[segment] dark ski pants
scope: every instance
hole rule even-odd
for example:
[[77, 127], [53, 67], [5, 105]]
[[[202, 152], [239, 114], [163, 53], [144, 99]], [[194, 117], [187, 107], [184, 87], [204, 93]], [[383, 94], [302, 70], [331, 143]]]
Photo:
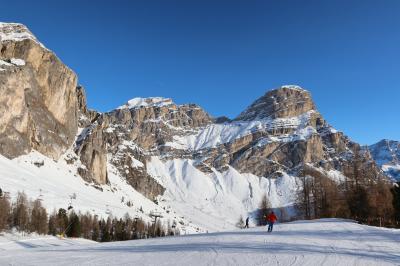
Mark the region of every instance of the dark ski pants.
[[272, 222], [268, 222], [268, 232], [272, 232], [274, 223]]

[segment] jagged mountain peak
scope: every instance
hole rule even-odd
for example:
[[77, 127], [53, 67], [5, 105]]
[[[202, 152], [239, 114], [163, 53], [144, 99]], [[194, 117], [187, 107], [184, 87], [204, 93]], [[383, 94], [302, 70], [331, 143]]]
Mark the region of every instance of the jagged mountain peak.
[[165, 106], [172, 105], [174, 104], [172, 100], [173, 99], [161, 97], [151, 97], [145, 98], [137, 97], [128, 101], [128, 102], [121, 106], [116, 109], [136, 109], [144, 107], [161, 107]]
[[298, 116], [312, 110], [316, 110], [315, 104], [312, 100], [310, 93], [299, 86], [295, 85], [285, 85], [275, 89], [271, 90], [251, 104], [248, 108], [239, 115], [235, 120], [244, 120], [246, 121], [253, 120], [281, 118]]
[[17, 42], [27, 40], [27, 39], [32, 40], [39, 44], [44, 48], [44, 45], [38, 41], [38, 40], [30, 30], [24, 25], [20, 23], [10, 23], [0, 22], [0, 42], [12, 41]]
[[288, 89], [292, 90], [303, 91], [308, 92], [308, 91], [301, 87], [297, 85], [282, 85], [281, 87], [276, 89], [276, 90], [283, 89]]

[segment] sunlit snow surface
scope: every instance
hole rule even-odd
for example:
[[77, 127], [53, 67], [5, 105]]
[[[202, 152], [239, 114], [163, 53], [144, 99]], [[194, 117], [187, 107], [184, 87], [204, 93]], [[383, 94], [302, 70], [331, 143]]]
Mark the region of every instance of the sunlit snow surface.
[[[400, 230], [371, 227], [337, 219], [326, 219], [311, 221], [301, 221], [283, 224], [276, 224], [272, 233], [268, 234], [265, 227], [214, 233], [175, 237], [107, 243], [97, 243], [83, 242], [79, 239], [63, 240], [49, 239], [50, 245], [46, 244], [46, 238], [39, 241], [34, 240], [7, 244], [11, 246], [16, 246], [16, 250], [0, 250], [0, 265], [158, 265], [194, 266], [211, 265], [243, 265], [298, 266], [302, 265], [313, 266], [324, 265], [328, 266], [351, 265], [373, 266], [400, 265]], [[4, 242], [0, 236], [0, 243]]]
[[263, 195], [267, 195], [273, 207], [291, 207], [295, 201], [294, 196], [299, 186], [299, 179], [282, 172], [282, 176], [275, 179], [268, 179], [250, 174], [240, 173], [230, 166], [226, 172], [219, 172], [214, 169], [212, 174], [206, 174], [197, 169], [193, 164], [193, 160], [181, 159], [168, 160], [164, 162], [154, 156], [147, 164], [148, 172], [161, 184], [166, 188], [166, 192], [160, 198], [175, 210], [180, 210], [195, 224], [212, 231], [234, 228], [240, 216], [246, 216], [257, 209], [262, 199]]
[[[110, 163], [108, 166], [108, 178], [111, 184], [100, 186], [94, 186], [94, 184], [85, 182], [80, 176], [76, 174], [76, 170], [79, 165], [79, 161], [73, 164], [69, 164], [62, 158], [56, 162], [44, 156], [37, 152], [32, 153], [10, 160], [0, 155], [0, 188], [11, 196], [11, 198], [15, 198], [18, 192], [24, 192], [32, 199], [40, 199], [49, 212], [59, 208], [67, 208], [71, 203], [76, 212], [88, 212], [94, 215], [105, 218], [111, 215], [118, 217], [122, 217], [127, 213], [132, 217], [140, 217], [147, 221], [152, 220], [149, 216], [150, 212], [162, 212], [163, 216], [163, 222], [166, 224], [175, 220], [184, 222], [180, 227], [182, 233], [193, 233], [197, 231], [197, 226], [190, 223], [180, 213], [179, 215], [173, 211], [166, 212], [163, 208], [145, 197], [134, 189], [122, 178], [116, 174], [116, 171]], [[133, 206], [128, 206], [127, 201], [133, 202]], [[35, 167], [35, 163], [39, 165]]]
[[8, 23], [0, 22], [0, 42], [12, 41], [14, 42], [23, 41], [27, 39], [33, 40], [34, 41], [39, 44], [42, 48], [47, 49], [43, 44], [39, 42], [33, 34], [29, 31], [25, 25], [18, 23]]
[[267, 131], [280, 129], [282, 128], [295, 130], [292, 134], [285, 134], [278, 136], [273, 136], [263, 139], [264, 143], [273, 142], [288, 142], [298, 140], [304, 140], [309, 138], [312, 134], [316, 132], [315, 128], [306, 125], [310, 121], [310, 117], [315, 111], [312, 110], [301, 115], [293, 117], [285, 118], [268, 119], [249, 121], [234, 121], [229, 123], [219, 124], [211, 124], [201, 129], [195, 134], [183, 136], [174, 136], [174, 142], [166, 142], [166, 146], [170, 146], [177, 149], [196, 150], [207, 148], [215, 147], [221, 144], [228, 143], [234, 140], [258, 131]]
[[130, 109], [134, 108], [151, 107], [160, 107], [167, 106], [173, 104], [172, 99], [168, 98], [158, 97], [150, 97], [148, 98], [134, 98], [128, 101], [126, 104], [119, 107], [116, 109], [123, 109], [127, 108]]

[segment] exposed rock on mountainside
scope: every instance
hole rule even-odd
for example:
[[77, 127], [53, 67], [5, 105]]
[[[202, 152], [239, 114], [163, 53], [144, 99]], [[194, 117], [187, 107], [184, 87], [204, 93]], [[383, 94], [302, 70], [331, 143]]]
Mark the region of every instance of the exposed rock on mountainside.
[[173, 141], [173, 136], [182, 134], [195, 128], [211, 123], [211, 117], [195, 104], [179, 105], [174, 104], [170, 99], [158, 98], [136, 98], [131, 100], [126, 104], [111, 112], [103, 114], [99, 120], [103, 127], [105, 136], [104, 140], [108, 145], [108, 151], [112, 156], [111, 162], [134, 188], [148, 197], [153, 199], [157, 196], [162, 194], [165, 190], [155, 179], [148, 175], [145, 164], [150, 155], [160, 155], [169, 150], [165, 143]]
[[251, 120], [260, 119], [294, 117], [315, 109], [315, 106], [308, 92], [298, 86], [292, 85], [286, 85], [278, 89], [269, 91], [263, 96], [257, 100], [238, 116], [235, 120], [243, 120], [247, 121]]
[[369, 149], [374, 159], [377, 163], [387, 175], [396, 180], [400, 180], [400, 142], [391, 140], [384, 139], [373, 145], [369, 146]]
[[72, 145], [77, 131], [77, 105], [76, 88], [77, 78], [75, 74], [58, 59], [56, 55], [41, 45], [26, 27], [20, 24], [8, 23], [0, 23], [0, 149], [0, 153], [10, 158], [24, 154], [34, 149], [54, 159], [58, 159], [62, 153]]
[[74, 150], [79, 156], [83, 166], [78, 169], [79, 174], [87, 181], [93, 181], [99, 184], [105, 184], [108, 182], [107, 175], [107, 154], [106, 143], [104, 140], [103, 128], [100, 122], [101, 114], [95, 111], [88, 109], [86, 102], [85, 90], [80, 86], [77, 87], [78, 114], [79, 118], [78, 123], [80, 128], [83, 128], [77, 138], [74, 146]]

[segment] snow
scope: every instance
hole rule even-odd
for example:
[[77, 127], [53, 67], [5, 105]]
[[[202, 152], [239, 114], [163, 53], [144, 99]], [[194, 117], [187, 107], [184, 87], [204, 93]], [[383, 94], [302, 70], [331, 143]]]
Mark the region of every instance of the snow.
[[0, 252], [9, 251], [23, 250], [35, 248], [49, 248], [63, 246], [67, 246], [67, 247], [91, 244], [96, 246], [97, 242], [85, 239], [75, 238], [61, 238], [53, 236], [47, 235], [39, 235], [35, 233], [30, 234], [22, 232], [13, 231], [11, 232], [0, 232]]
[[195, 161], [187, 159], [176, 159], [163, 161], [154, 155], [147, 164], [147, 170], [150, 175], [166, 188], [164, 195], [160, 197], [160, 206], [168, 206], [185, 214], [186, 217], [195, 224], [210, 231], [216, 231], [230, 229], [234, 228], [240, 216], [253, 215], [262, 200], [263, 195], [267, 195], [273, 208], [286, 207], [288, 212], [290, 212], [295, 200], [293, 196], [298, 188], [300, 182], [298, 178], [287, 174], [282, 171], [281, 176], [274, 179], [259, 177], [249, 173], [240, 173], [230, 166], [226, 172], [220, 172], [212, 168], [212, 173], [206, 174], [195, 167]]
[[384, 172], [391, 177], [396, 181], [400, 181], [400, 164], [385, 164], [381, 166], [381, 167]]
[[304, 89], [297, 85], [284, 85], [282, 86], [281, 87], [281, 88], [292, 89], [292, 90], [303, 91], [308, 91]]
[[17, 42], [22, 41], [28, 39], [32, 40], [39, 44], [41, 47], [46, 49], [43, 44], [39, 42], [36, 38], [28, 29], [25, 25], [18, 23], [10, 23], [0, 22], [0, 42], [7, 41], [13, 41]]
[[395, 181], [400, 181], [400, 142], [386, 139], [385, 139], [368, 147], [374, 159], [384, 172]]
[[144, 166], [144, 164], [138, 160], [132, 157], [131, 156], [132, 163], [132, 167], [137, 168], [143, 168]]
[[[28, 31], [24, 25], [17, 23], [8, 23], [0, 22], [0, 41], [8, 41], [6, 40], [21, 41], [27, 39], [31, 39], [36, 40], [36, 38]], [[23, 30], [15, 31], [17, 27], [26, 29], [27, 30]]]
[[11, 58], [11, 63], [17, 66], [23, 66], [25, 65], [25, 61], [22, 59]]
[[13, 65], [5, 61], [0, 59], [0, 65], [8, 66], [12, 66]]
[[268, 234], [264, 227], [215, 233], [130, 241], [92, 244], [73, 240], [56, 241], [42, 247], [36, 247], [28, 244], [11, 251], [9, 250], [0, 251], [0, 265], [174, 265], [178, 266], [183, 265], [199, 266], [206, 265], [260, 265], [281, 266], [298, 265], [320, 266], [354, 265], [373, 266], [400, 265], [400, 230], [371, 227], [339, 219], [322, 219], [311, 221], [300, 221], [282, 224], [276, 224], [272, 233]]
[[[209, 125], [204, 128], [199, 130], [198, 133], [184, 136], [174, 136], [174, 142], [168, 142], [164, 145], [178, 149], [197, 150], [215, 147], [221, 144], [228, 143], [234, 140], [258, 131], [270, 131], [282, 128], [289, 128], [294, 129], [295, 132], [291, 134], [285, 134], [278, 136], [272, 136], [268, 138], [264, 144], [271, 142], [288, 142], [303, 139], [307, 139], [316, 132], [315, 128], [306, 125], [314, 111], [310, 111], [295, 117], [285, 118], [269, 119], [250, 121], [235, 121], [230, 123], [218, 124], [213, 124]], [[263, 146], [263, 143], [258, 144]]]
[[161, 107], [170, 105], [174, 104], [170, 98], [156, 97], [150, 97], [148, 98], [134, 98], [128, 101], [126, 104], [119, 107], [116, 109], [135, 109], [145, 107]]
[[[108, 172], [109, 185], [95, 186], [84, 181], [80, 176], [76, 174], [78, 167], [83, 167], [78, 160], [73, 164], [68, 164], [64, 159], [73, 157], [72, 153], [68, 153], [57, 162], [35, 151], [29, 154], [10, 160], [0, 155], [0, 188], [14, 199], [18, 193], [23, 191], [27, 194], [29, 198], [35, 199], [39, 198], [46, 209], [51, 212], [55, 209], [62, 208], [66, 209], [71, 201], [71, 196], [75, 194], [77, 198], [72, 200], [72, 205], [75, 211], [86, 212], [105, 218], [111, 214], [116, 217], [122, 217], [127, 213], [132, 217], [138, 217], [150, 222], [149, 213], [153, 211], [161, 212], [164, 217], [162, 222], [166, 224], [170, 221], [176, 220], [178, 216], [174, 211], [167, 213], [159, 206], [152, 201], [148, 199], [131, 187], [126, 181], [117, 174], [117, 171], [112, 164], [107, 164]], [[197, 227], [189, 222], [185, 218], [181, 218], [184, 224], [181, 228], [187, 232], [193, 233], [197, 231]], [[39, 167], [35, 166], [34, 162], [43, 162], [44, 164]], [[134, 206], [126, 205], [129, 200]], [[135, 163], [139, 166], [139, 161]], [[143, 213], [139, 210], [143, 208]]]
[[26, 63], [23, 59], [11, 58], [10, 62], [12, 63], [9, 63], [5, 61], [0, 59], [0, 66], [24, 66]]

